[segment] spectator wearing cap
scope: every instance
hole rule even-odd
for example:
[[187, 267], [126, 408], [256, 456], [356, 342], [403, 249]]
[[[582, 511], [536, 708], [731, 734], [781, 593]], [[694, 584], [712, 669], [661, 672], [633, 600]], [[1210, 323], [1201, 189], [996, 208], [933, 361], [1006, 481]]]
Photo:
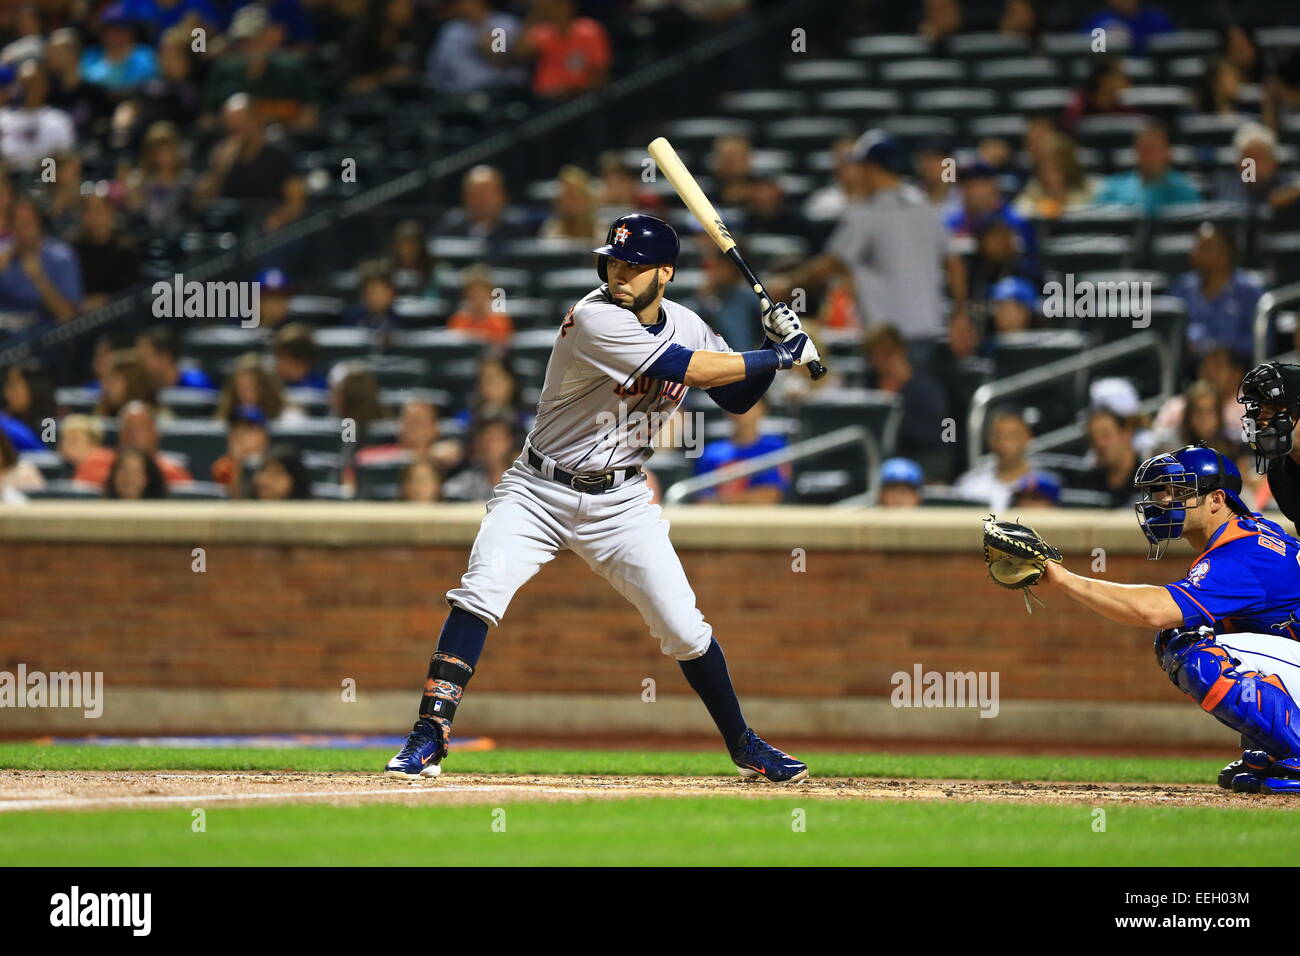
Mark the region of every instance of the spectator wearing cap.
[[119, 227], [116, 210], [106, 196], [91, 193], [83, 199], [81, 223], [72, 242], [82, 272], [84, 297], [83, 306], [86, 310], [98, 308], [140, 281], [139, 255], [134, 240]]
[[517, 47], [522, 29], [519, 18], [508, 12], [494, 10], [488, 0], [458, 0], [451, 8], [452, 16], [443, 24], [427, 56], [426, 69], [430, 84], [442, 94], [462, 94], [525, 87], [529, 73], [525, 65], [495, 52], [494, 39], [500, 38], [508, 51]]
[[76, 29], [66, 27], [53, 31], [46, 49], [45, 63], [49, 71], [50, 85], [49, 104], [67, 113], [71, 118], [78, 135], [94, 139], [105, 132], [115, 107], [113, 99], [101, 85], [89, 81], [84, 77], [81, 67], [81, 41]]
[[1104, 30], [1108, 36], [1115, 38], [1115, 46], [1124, 49], [1123, 39], [1128, 39], [1127, 48], [1137, 55], [1144, 55], [1151, 37], [1173, 31], [1175, 27], [1173, 22], [1162, 10], [1138, 0], [1108, 0], [1106, 8], [1092, 15], [1084, 23], [1082, 31], [1090, 35], [1096, 30]]
[[449, 210], [441, 217], [434, 232], [442, 236], [476, 238], [484, 240], [490, 258], [504, 254], [506, 242], [531, 234], [521, 213], [510, 206], [503, 176], [499, 170], [487, 165], [479, 165], [468, 170], [462, 178], [460, 206]]
[[20, 199], [12, 207], [12, 246], [0, 252], [0, 330], [20, 331], [39, 322], [67, 322], [80, 311], [83, 297], [81, 269], [75, 252], [66, 242], [44, 234], [40, 214], [33, 200]]
[[213, 463], [211, 473], [213, 481], [226, 487], [230, 498], [244, 497], [244, 476], [247, 469], [256, 469], [271, 443], [266, 416], [258, 406], [238, 406], [228, 415], [227, 452]]
[[[1265, 227], [1272, 231], [1287, 231], [1300, 229], [1300, 174], [1283, 168], [1276, 156], [1277, 134], [1262, 123], [1247, 121], [1238, 128], [1232, 140], [1238, 161], [1231, 169], [1223, 171], [1216, 177], [1216, 195], [1219, 200], [1244, 203], [1253, 217], [1266, 219]], [[1249, 169], [1253, 174], [1248, 182], [1244, 181], [1243, 173]]]
[[[782, 299], [795, 287], [822, 287], [831, 276], [846, 271], [851, 278], [862, 322], [892, 325], [902, 334], [919, 365], [927, 365], [935, 340], [946, 335], [954, 353], [963, 357], [972, 354], [976, 345], [975, 331], [966, 307], [966, 269], [960, 258], [950, 253], [948, 237], [936, 211], [923, 192], [902, 180], [900, 147], [896, 140], [879, 130], [870, 130], [857, 141], [850, 158], [859, 165], [866, 198], [849, 206], [827, 242], [824, 252], [802, 267], [773, 279], [768, 290]], [[940, 292], [945, 276], [952, 305], [946, 316]]]
[[1065, 211], [1085, 206], [1092, 201], [1096, 186], [1085, 174], [1079, 161], [1076, 145], [1070, 137], [1061, 133], [1049, 132], [1044, 147], [1037, 152], [1032, 175], [1013, 202], [1013, 210], [1023, 218], [1058, 219]]
[[944, 441], [944, 421], [949, 415], [948, 393], [941, 383], [925, 368], [916, 368], [909, 357], [905, 342], [897, 330], [891, 326], [879, 324], [868, 327], [864, 335], [864, 351], [877, 388], [899, 396], [902, 406], [902, 413], [895, 446], [898, 454], [918, 460], [929, 474], [946, 477], [951, 473], [951, 445]]
[[1026, 331], [1033, 327], [1039, 315], [1040, 299], [1037, 289], [1028, 280], [1012, 275], [995, 283], [989, 293], [987, 307], [991, 320], [991, 334], [988, 344], [988, 352], [990, 356], [995, 350], [998, 336]]
[[943, 222], [953, 238], [977, 240], [981, 234], [994, 225], [1004, 226], [1014, 233], [1018, 245], [1017, 252], [1022, 264], [1022, 271], [1032, 275], [1037, 273], [1037, 245], [1033, 225], [1006, 202], [1000, 187], [995, 170], [987, 162], [977, 158], [962, 164], [958, 173], [962, 206], [955, 212], [949, 213]]
[[1054, 476], [1044, 471], [1032, 471], [1016, 483], [1012, 491], [1010, 504], [1017, 508], [1053, 508], [1060, 506], [1061, 486]]
[[132, 401], [123, 407], [118, 416], [119, 432], [117, 449], [97, 448], [86, 455], [78, 465], [74, 474], [76, 480], [102, 485], [106, 482], [120, 450], [135, 450], [146, 454], [156, 463], [168, 483], [192, 481], [189, 471], [170, 455], [159, 450], [159, 437], [153, 409], [143, 401]]
[[1009, 505], [1012, 493], [1018, 482], [1032, 471], [1027, 457], [1029, 443], [1032, 437], [1032, 429], [1020, 410], [1005, 407], [994, 410], [989, 417], [986, 434], [990, 456], [960, 476], [954, 484], [954, 490], [963, 497], [987, 502], [990, 509], [995, 512], [1003, 511]]
[[324, 393], [329, 391], [328, 380], [316, 370], [317, 350], [312, 327], [304, 322], [292, 322], [278, 329], [273, 337], [272, 348], [275, 375], [285, 389], [311, 389]]
[[1224, 347], [1241, 354], [1252, 354], [1254, 349], [1254, 318], [1256, 307], [1265, 290], [1259, 280], [1236, 266], [1236, 248], [1230, 234], [1220, 226], [1207, 222], [1199, 226], [1190, 256], [1192, 270], [1179, 276], [1170, 286], [1170, 293], [1183, 301], [1187, 307], [1186, 339], [1189, 349], [1189, 360], [1194, 362], [1214, 348]]
[[1112, 508], [1128, 507], [1141, 496], [1132, 485], [1140, 462], [1134, 446], [1135, 429], [1133, 419], [1106, 407], [1094, 407], [1089, 411], [1086, 422], [1086, 429], [1094, 467], [1079, 478], [1078, 487], [1110, 495]]
[[254, 3], [240, 8], [233, 17], [227, 35], [233, 51], [219, 58], [212, 68], [204, 92], [204, 109], [210, 113], [228, 102], [237, 94], [245, 94], [249, 100], [251, 109], [262, 122], [275, 121], [296, 129], [312, 129], [318, 120], [318, 94], [306, 65], [299, 55], [278, 50], [283, 32], [273, 25], [265, 8]]
[[137, 354], [151, 377], [156, 389], [177, 388], [189, 388], [216, 391], [216, 386], [212, 379], [199, 368], [182, 366], [180, 360], [180, 336], [173, 327], [162, 325], [155, 325], [141, 332], [136, 339], [135, 347]]
[[923, 471], [919, 463], [904, 457], [895, 457], [885, 460], [881, 465], [879, 477], [880, 490], [878, 504], [882, 507], [892, 508], [905, 507], [916, 507], [922, 504], [924, 479]]
[[0, 110], [0, 155], [8, 166], [20, 172], [45, 171], [40, 167], [48, 157], [72, 151], [76, 143], [76, 131], [72, 116], [64, 110], [49, 103], [50, 83], [46, 68], [38, 61], [28, 60], [19, 69], [20, 99]]
[[484, 265], [467, 267], [462, 276], [462, 298], [460, 306], [449, 318], [447, 327], [451, 330], [461, 332], [494, 346], [503, 347], [508, 345], [514, 331], [513, 321], [509, 313], [497, 308], [501, 301], [495, 296], [490, 268]]
[[292, 286], [289, 277], [282, 269], [272, 267], [260, 271], [255, 278], [259, 292], [259, 324], [261, 328], [277, 329], [289, 320]]
[[268, 141], [264, 121], [255, 111], [248, 94], [237, 92], [226, 101], [222, 113], [226, 134], [212, 149], [208, 170], [200, 179], [196, 197], [199, 205], [206, 205], [219, 198], [243, 201], [262, 211], [261, 225], [264, 231], [273, 231], [301, 217], [307, 208], [305, 180], [297, 172], [292, 155], [282, 145]]
[[1197, 202], [1200, 198], [1196, 188], [1185, 175], [1172, 167], [1172, 153], [1168, 130], [1163, 124], [1154, 121], [1138, 132], [1135, 138], [1136, 168], [1130, 171], [1112, 174], [1104, 179], [1094, 201], [1099, 204], [1118, 204], [1138, 207], [1148, 215], [1153, 215], [1168, 207], [1180, 204]]
[[99, 19], [99, 45], [88, 49], [82, 56], [81, 71], [88, 81], [100, 85], [115, 95], [129, 94], [158, 74], [157, 57], [149, 46], [136, 42], [134, 22], [121, 3], [112, 3], [101, 12]]
[[[704, 475], [736, 462], [744, 461], [786, 448], [788, 443], [783, 435], [765, 434], [760, 430], [767, 403], [760, 401], [744, 414], [729, 414], [732, 424], [731, 438], [708, 442], [695, 463], [695, 475]], [[787, 463], [753, 474], [733, 479], [700, 493], [699, 498], [726, 504], [778, 504], [784, 499], [791, 485], [791, 466]]]

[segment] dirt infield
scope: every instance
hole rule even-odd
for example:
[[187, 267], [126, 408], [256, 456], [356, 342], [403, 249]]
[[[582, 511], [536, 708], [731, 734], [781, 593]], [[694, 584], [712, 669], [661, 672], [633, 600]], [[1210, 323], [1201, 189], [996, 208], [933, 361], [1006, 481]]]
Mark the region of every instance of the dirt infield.
[[0, 811], [192, 807], [273, 803], [320, 803], [339, 805], [380, 802], [452, 806], [527, 801], [558, 801], [607, 798], [700, 796], [794, 797], [900, 801], [943, 801], [1048, 804], [1121, 804], [1157, 806], [1300, 808], [1300, 801], [1228, 793], [1212, 785], [1082, 783], [842, 778], [812, 779], [793, 785], [773, 785], [727, 777], [485, 775], [450, 773], [436, 779], [408, 782], [370, 773], [88, 771], [0, 771]]

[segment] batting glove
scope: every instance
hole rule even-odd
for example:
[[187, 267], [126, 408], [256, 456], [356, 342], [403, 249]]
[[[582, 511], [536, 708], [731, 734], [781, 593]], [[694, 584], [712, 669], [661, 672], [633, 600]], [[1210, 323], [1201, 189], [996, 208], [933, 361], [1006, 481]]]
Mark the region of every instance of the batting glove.
[[776, 303], [768, 308], [762, 315], [763, 327], [768, 338], [774, 342], [783, 342], [793, 334], [803, 331], [798, 316], [784, 303]]
[[807, 334], [802, 332], [795, 332], [781, 342], [773, 342], [771, 346], [778, 356], [778, 368], [783, 369], [788, 369], [794, 366], [801, 366], [821, 359], [817, 349]]

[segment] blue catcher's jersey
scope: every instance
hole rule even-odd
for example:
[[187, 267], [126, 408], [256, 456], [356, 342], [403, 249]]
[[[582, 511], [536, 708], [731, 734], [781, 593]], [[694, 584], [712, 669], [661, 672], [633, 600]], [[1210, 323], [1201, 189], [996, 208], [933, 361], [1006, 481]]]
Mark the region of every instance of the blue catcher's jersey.
[[1300, 640], [1300, 623], [1294, 616], [1300, 609], [1300, 542], [1267, 518], [1234, 516], [1211, 537], [1205, 550], [1193, 561], [1185, 578], [1165, 586], [1183, 613], [1186, 628], [1209, 626], [1217, 633], [1250, 633], [1275, 634]]

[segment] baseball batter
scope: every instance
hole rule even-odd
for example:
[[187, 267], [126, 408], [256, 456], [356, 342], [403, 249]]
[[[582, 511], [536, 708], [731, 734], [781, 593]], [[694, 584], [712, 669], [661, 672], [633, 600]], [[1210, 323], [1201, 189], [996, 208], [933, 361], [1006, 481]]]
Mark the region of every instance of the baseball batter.
[[[1172, 682], [1218, 720], [1241, 734], [1244, 753], [1220, 772], [1219, 785], [1241, 792], [1300, 794], [1300, 621], [1300, 541], [1247, 507], [1241, 497], [1242, 476], [1234, 463], [1216, 450], [1196, 444], [1148, 460], [1139, 467], [1134, 482], [1145, 496], [1135, 507], [1153, 559], [1161, 557], [1170, 540], [1185, 539], [1198, 551], [1183, 579], [1163, 586], [1125, 584], [1084, 577], [1064, 569], [1058, 553], [1030, 529], [1006, 522], [986, 528], [985, 541], [995, 552], [988, 556], [995, 579], [1009, 587], [1011, 579], [1045, 583], [1112, 621], [1158, 628], [1154, 647], [1157, 660]], [[1014, 570], [1014, 556], [1023, 548], [1022, 558], [1038, 548], [1040, 577]]]
[[772, 383], [776, 372], [819, 359], [818, 353], [791, 310], [779, 303], [762, 316], [766, 338], [759, 349], [737, 354], [692, 311], [663, 297], [676, 269], [680, 241], [667, 222], [637, 213], [616, 219], [597, 252], [601, 285], [576, 303], [562, 319], [549, 360], [535, 422], [520, 456], [494, 490], [459, 587], [446, 593], [451, 608], [427, 673], [417, 721], [403, 749], [385, 766], [388, 775], [410, 778], [436, 776], [445, 755], [455, 714], [479, 660], [489, 628], [500, 624], [515, 593], [563, 548], [574, 552], [638, 610], [664, 652], [677, 660], [688, 682], [704, 702], [742, 776], [778, 782], [802, 780], [809, 774], [805, 764], [767, 744], [748, 727], [733, 687], [722, 650], [700, 610], [642, 472], [658, 425], [681, 403], [689, 387], [704, 388], [722, 409], [738, 413], [750, 409]]

